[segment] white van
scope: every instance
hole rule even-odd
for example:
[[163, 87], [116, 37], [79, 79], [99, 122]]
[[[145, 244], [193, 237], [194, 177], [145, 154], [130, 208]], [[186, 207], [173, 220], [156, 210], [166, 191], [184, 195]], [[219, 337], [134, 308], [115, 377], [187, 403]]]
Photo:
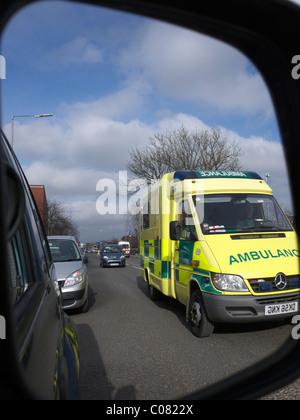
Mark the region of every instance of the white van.
[[120, 241], [119, 240], [118, 245], [122, 246], [122, 251], [123, 251], [125, 256], [127, 257], [125, 258], [130, 258], [130, 242], [124, 241]]

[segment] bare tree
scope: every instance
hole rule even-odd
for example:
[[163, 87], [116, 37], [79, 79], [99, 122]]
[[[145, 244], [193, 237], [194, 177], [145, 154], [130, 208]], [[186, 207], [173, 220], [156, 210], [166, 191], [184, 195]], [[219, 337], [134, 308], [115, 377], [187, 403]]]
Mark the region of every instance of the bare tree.
[[51, 236], [52, 235], [61, 235], [74, 236], [78, 241], [79, 237], [79, 232], [75, 224], [71, 220], [71, 218], [67, 216], [65, 208], [64, 209], [64, 204], [56, 200], [47, 200], [48, 211], [47, 218], [45, 222], [45, 227], [47, 235]]
[[201, 130], [189, 131], [182, 125], [179, 129], [172, 131], [168, 131], [164, 134], [158, 133], [150, 140], [150, 145], [142, 149], [136, 148], [130, 152], [130, 160], [126, 167], [138, 178], [144, 179], [147, 181], [158, 179], [165, 173], [179, 170], [240, 170], [239, 158], [242, 154], [241, 150], [237, 142], [233, 140], [229, 141], [227, 137], [223, 135], [219, 129]]

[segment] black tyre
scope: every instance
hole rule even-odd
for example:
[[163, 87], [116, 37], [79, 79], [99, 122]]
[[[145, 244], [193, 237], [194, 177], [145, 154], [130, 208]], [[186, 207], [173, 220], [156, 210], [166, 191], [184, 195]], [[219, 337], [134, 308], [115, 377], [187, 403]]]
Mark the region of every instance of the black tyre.
[[209, 337], [213, 333], [214, 329], [214, 324], [211, 323], [207, 317], [204, 306], [200, 290], [195, 290], [191, 296], [189, 307], [189, 323], [192, 333], [196, 336], [200, 338]]
[[150, 298], [152, 301], [156, 301], [160, 299], [161, 297], [161, 292], [154, 287], [155, 286], [149, 285], [149, 290]]

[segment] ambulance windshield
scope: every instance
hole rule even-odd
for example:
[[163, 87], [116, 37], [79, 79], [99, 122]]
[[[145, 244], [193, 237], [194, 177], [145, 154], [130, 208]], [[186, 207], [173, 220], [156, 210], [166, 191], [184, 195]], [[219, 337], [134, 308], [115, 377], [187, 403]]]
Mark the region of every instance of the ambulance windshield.
[[292, 231], [292, 226], [272, 195], [250, 194], [219, 194], [217, 195], [193, 196], [203, 234], [217, 234], [235, 232], [257, 232]]

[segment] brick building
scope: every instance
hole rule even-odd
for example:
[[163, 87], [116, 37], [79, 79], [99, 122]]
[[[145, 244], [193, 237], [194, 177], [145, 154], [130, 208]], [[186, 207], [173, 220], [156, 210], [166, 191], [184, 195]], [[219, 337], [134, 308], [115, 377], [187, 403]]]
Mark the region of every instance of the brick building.
[[39, 211], [42, 220], [45, 226], [46, 219], [47, 217], [47, 201], [46, 197], [45, 188], [43, 185], [31, 185], [30, 188], [32, 192]]

